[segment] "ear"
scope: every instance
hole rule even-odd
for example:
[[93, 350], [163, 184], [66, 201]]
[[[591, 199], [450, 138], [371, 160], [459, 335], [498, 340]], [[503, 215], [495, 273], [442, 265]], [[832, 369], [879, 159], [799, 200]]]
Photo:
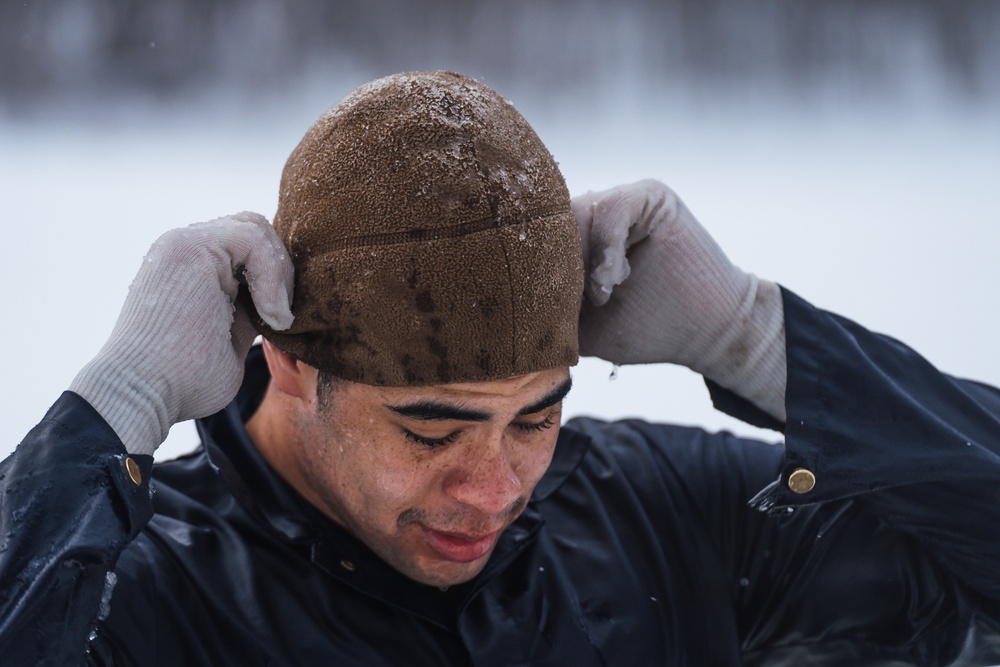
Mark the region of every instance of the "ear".
[[270, 372], [273, 385], [286, 395], [304, 400], [310, 400], [315, 396], [317, 373], [315, 368], [301, 361], [294, 356], [276, 347], [265, 338], [262, 345], [267, 364]]

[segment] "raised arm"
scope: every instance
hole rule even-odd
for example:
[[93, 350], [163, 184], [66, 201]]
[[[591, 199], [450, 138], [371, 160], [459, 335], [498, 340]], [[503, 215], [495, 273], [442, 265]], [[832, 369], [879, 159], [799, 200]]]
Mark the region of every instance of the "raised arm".
[[666, 186], [646, 181], [574, 200], [591, 274], [581, 324], [584, 351], [620, 363], [663, 361], [683, 364], [706, 376], [717, 407], [752, 423], [783, 430], [787, 443], [779, 450], [747, 443], [744, 451], [714, 452], [706, 458], [723, 462], [711, 470], [692, 468], [671, 482], [691, 489], [724, 567], [719, 576], [731, 578], [734, 609], [742, 629], [746, 664], [884, 664], [983, 665], [1000, 661], [1000, 390], [944, 375], [906, 345], [812, 306], [794, 294], [736, 269]]
[[237, 295], [246, 283], [259, 315], [275, 329], [291, 325], [292, 267], [286, 251], [266, 220], [257, 214], [244, 213], [168, 232], [153, 245], [137, 275], [109, 340], [9, 458], [0, 465], [0, 533], [6, 536], [0, 555], [0, 655], [5, 666], [83, 664], [89, 634], [114, 590], [113, 568], [121, 552], [153, 514], [148, 483], [153, 453], [174, 422], [215, 413], [233, 398], [243, 377], [243, 362], [256, 333]]

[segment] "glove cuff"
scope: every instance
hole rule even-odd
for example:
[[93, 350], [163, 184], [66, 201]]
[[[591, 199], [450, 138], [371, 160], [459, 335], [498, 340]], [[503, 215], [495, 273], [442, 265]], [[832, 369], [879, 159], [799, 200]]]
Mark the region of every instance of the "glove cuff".
[[750, 286], [731, 327], [716, 339], [715, 351], [704, 356], [709, 362], [695, 369], [709, 379], [739, 395], [782, 422], [786, 420], [785, 393], [787, 378], [787, 357], [785, 347], [784, 313], [781, 289], [776, 283], [760, 279], [750, 274]]
[[156, 448], [166, 439], [171, 423], [164, 405], [148, 397], [157, 395], [157, 390], [135, 373], [126, 368], [111, 364], [99, 357], [86, 365], [78, 374], [68, 388], [89, 402], [112, 428], [118, 436], [130, 454], [143, 454], [152, 455]]

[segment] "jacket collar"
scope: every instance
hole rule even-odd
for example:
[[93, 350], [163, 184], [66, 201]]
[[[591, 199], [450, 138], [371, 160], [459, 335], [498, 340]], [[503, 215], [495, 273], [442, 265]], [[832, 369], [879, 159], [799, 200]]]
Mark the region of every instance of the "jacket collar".
[[509, 564], [531, 542], [544, 523], [538, 504], [554, 493], [577, 468], [589, 450], [590, 438], [571, 430], [561, 429], [551, 465], [537, 486], [522, 516], [502, 535], [486, 568], [473, 582], [444, 591], [414, 582], [385, 563], [366, 546], [302, 498], [262, 457], [248, 436], [243, 424], [255, 413], [263, 398], [269, 378], [261, 347], [253, 347], [248, 356], [244, 381], [234, 401], [222, 411], [196, 423], [210, 461], [224, 480], [239, 503], [273, 538], [311, 546], [311, 558], [315, 564], [350, 586], [393, 605], [405, 607], [442, 626], [451, 626], [457, 610]]

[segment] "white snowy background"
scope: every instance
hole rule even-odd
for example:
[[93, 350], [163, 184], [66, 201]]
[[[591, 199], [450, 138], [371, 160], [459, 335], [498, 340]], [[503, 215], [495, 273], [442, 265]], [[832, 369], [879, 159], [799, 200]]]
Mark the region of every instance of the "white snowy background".
[[[525, 15], [499, 21], [482, 2], [453, 28], [415, 26], [408, 47], [377, 60], [334, 48], [276, 73], [262, 83], [237, 66], [235, 83], [221, 76], [174, 88], [105, 83], [102, 60], [84, 59], [101, 40], [96, 21], [78, 2], [31, 25], [55, 62], [42, 93], [23, 85], [0, 94], [0, 182], [3, 381], [0, 385], [0, 457], [10, 452], [107, 338], [143, 253], [159, 234], [170, 228], [246, 209], [273, 215], [283, 162], [314, 118], [352, 88], [374, 77], [404, 69], [449, 68], [479, 76], [514, 101], [558, 160], [573, 194], [655, 176], [673, 187], [739, 266], [787, 286], [813, 302], [901, 339], [950, 372], [1000, 385], [996, 337], [1000, 318], [1000, 223], [1000, 107], [996, 82], [997, 50], [982, 53], [958, 83], [927, 18], [898, 10], [833, 21], [832, 38], [860, 43], [871, 63], [834, 58], [802, 73], [771, 52], [767, 35], [755, 42], [749, 69], [714, 31], [698, 62], [669, 67], [671, 51], [654, 63], [649, 47], [685, 36], [672, 15], [646, 16], [643, 3], [626, 3], [615, 9], [590, 1], [579, 12], [563, 1], [561, 13], [530, 10], [525, 2], [507, 5]], [[586, 359], [577, 369], [566, 412], [613, 418], [636, 416], [778, 439], [713, 411], [700, 378], [675, 366], [623, 367], [612, 381], [610, 364]], [[258, 1], [256, 14], [231, 28], [214, 66], [282, 47]], [[176, 425], [157, 458], [172, 457], [196, 445], [193, 425]], [[135, 29], [149, 60], [170, 55], [156, 22]], [[559, 49], [586, 55], [577, 67]], [[451, 49], [441, 46], [451, 29], [458, 31]], [[760, 3], [772, 13], [789, 3]]]

